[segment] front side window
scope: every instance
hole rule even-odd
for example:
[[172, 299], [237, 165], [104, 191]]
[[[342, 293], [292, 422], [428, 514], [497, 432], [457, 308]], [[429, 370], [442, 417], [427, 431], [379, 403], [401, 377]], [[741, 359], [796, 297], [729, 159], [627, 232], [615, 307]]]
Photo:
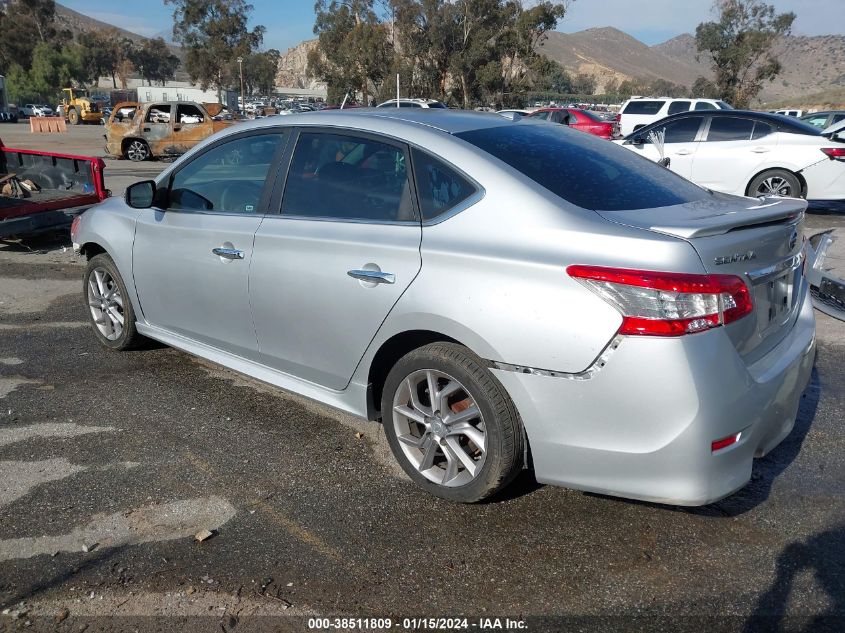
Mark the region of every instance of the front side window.
[[279, 132], [237, 138], [220, 144], [199, 155], [172, 176], [168, 197], [168, 209], [183, 211], [198, 211], [230, 213], [263, 213], [260, 203], [266, 179], [276, 154], [283, 142], [284, 134]]
[[289, 215], [340, 220], [401, 222], [416, 221], [416, 215], [412, 201], [405, 151], [394, 145], [353, 135], [303, 132], [300, 136], [289, 168], [282, 206], [282, 214]]
[[669, 105], [668, 112], [669, 115], [688, 111], [690, 110], [691, 102], [689, 101], [674, 101]]
[[714, 117], [711, 122], [707, 138], [707, 142], [716, 142], [733, 141], [750, 140], [753, 130], [755, 121], [754, 120], [731, 117]]
[[456, 133], [459, 137], [505, 163], [556, 195], [581, 208], [602, 211], [632, 210], [676, 205], [704, 199], [708, 195], [706, 191], [667, 169], [626, 149], [588, 134], [574, 134], [561, 127], [534, 124], [527, 118], [514, 124]]
[[415, 148], [412, 152], [415, 176], [423, 221], [431, 220], [451, 210], [475, 193], [477, 189], [474, 185], [455, 170], [441, 161]]
[[636, 100], [629, 102], [622, 112], [622, 114], [641, 115], [654, 115], [658, 114], [665, 103], [665, 101], [657, 100]]
[[[686, 143], [695, 141], [703, 117], [694, 116], [685, 118], [665, 124], [659, 124], [649, 129], [649, 133], [653, 131], [656, 132], [663, 130], [665, 135], [664, 140], [665, 143]], [[641, 131], [637, 135], [648, 137], [648, 135], [643, 135]]]

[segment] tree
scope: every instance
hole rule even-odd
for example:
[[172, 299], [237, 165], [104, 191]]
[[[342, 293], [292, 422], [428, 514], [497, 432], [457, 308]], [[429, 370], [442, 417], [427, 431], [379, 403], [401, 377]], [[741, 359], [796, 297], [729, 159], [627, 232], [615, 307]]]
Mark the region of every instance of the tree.
[[691, 96], [694, 98], [706, 98], [717, 99], [721, 98], [719, 89], [714, 82], [700, 75], [694, 82], [691, 89]]
[[776, 14], [774, 7], [759, 0], [716, 0], [714, 7], [719, 11], [719, 21], [699, 24], [696, 30], [696, 42], [699, 53], [708, 53], [711, 58], [717, 86], [722, 97], [738, 108], [746, 108], [761, 90], [765, 82], [773, 80], [781, 71], [781, 64], [772, 53], [772, 48], [777, 38], [790, 33], [795, 17], [794, 12]]
[[[277, 50], [271, 49], [265, 52], [255, 53], [245, 57], [242, 66], [246, 94], [252, 94], [257, 91], [262, 94], [269, 95], [275, 91], [275, 83], [279, 60], [281, 53]], [[239, 71], [236, 61], [232, 71], [232, 75], [237, 75]]]
[[266, 28], [258, 24], [249, 31], [248, 24], [253, 7], [244, 0], [165, 0], [166, 4], [174, 5], [174, 38], [187, 50], [186, 69], [192, 80], [200, 83], [203, 88], [215, 87], [222, 103], [222, 90], [238, 82], [232, 72], [232, 62], [239, 56], [245, 57], [259, 48]]
[[71, 37], [68, 31], [58, 31], [55, 27], [55, 0], [0, 0], [0, 72], [8, 71], [14, 63], [27, 71], [31, 67], [35, 46], [40, 43], [50, 42], [59, 47], [69, 42]]
[[83, 61], [82, 48], [71, 43], [60, 49], [47, 42], [37, 43], [33, 51], [31, 68], [25, 69], [17, 63], [11, 67], [7, 81], [10, 96], [14, 99], [27, 98], [48, 101], [58, 96], [58, 92], [62, 88], [85, 82], [86, 76]]
[[154, 82], [163, 84], [168, 80], [173, 79], [180, 62], [178, 57], [172, 54], [163, 38], [159, 37], [152, 39], [145, 40], [142, 45], [131, 50], [129, 57], [132, 64], [141, 76], [151, 86]]
[[334, 99], [350, 90], [356, 90], [362, 93], [364, 103], [369, 103], [370, 84], [378, 85], [384, 78], [390, 66], [390, 59], [387, 28], [379, 19], [375, 12], [373, 0], [317, 0], [314, 6], [316, 15], [314, 32], [318, 37], [318, 47], [309, 53], [308, 63], [309, 75], [321, 78], [328, 83]]

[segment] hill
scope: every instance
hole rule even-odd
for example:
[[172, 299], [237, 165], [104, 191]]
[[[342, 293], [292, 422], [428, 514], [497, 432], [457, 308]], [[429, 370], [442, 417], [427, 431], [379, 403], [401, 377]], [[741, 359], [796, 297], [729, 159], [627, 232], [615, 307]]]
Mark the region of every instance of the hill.
[[[775, 103], [800, 103], [811, 93], [814, 100], [825, 99], [824, 95], [829, 92], [832, 100], [836, 100], [835, 94], [845, 88], [845, 35], [825, 35], [821, 36], [788, 36], [780, 39], [773, 50], [783, 65], [782, 73], [772, 82], [765, 85], [760, 98], [764, 104]], [[694, 37], [689, 34], [684, 34], [650, 48], [693, 69], [695, 75], [711, 76], [710, 64], [703, 56], [700, 61], [696, 60], [697, 51]]]
[[665, 54], [656, 48], [650, 47], [629, 35], [615, 28], [606, 27], [589, 29], [567, 35], [556, 31], [550, 33], [540, 49], [542, 53], [564, 66], [568, 71], [585, 73], [597, 76], [601, 87], [610, 77], [620, 80], [637, 78], [652, 79], [663, 79], [676, 83], [689, 86], [700, 73], [683, 58], [674, 58]]
[[90, 17], [73, 10], [56, 2], [55, 18], [58, 28], [69, 30], [75, 37], [86, 32], [101, 30], [114, 30], [121, 36], [138, 43], [143, 43], [147, 38], [142, 36]]

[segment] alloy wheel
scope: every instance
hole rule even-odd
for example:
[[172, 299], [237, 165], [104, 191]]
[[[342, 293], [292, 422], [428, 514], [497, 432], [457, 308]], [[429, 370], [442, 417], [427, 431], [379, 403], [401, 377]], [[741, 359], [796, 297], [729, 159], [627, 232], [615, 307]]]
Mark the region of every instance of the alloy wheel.
[[779, 176], [770, 176], [761, 182], [757, 189], [756, 195], [758, 196], [762, 195], [783, 196], [787, 197], [792, 196], [792, 184], [784, 178]]
[[128, 146], [126, 152], [128, 158], [132, 161], [136, 161], [138, 162], [146, 160], [148, 153], [148, 149], [145, 143], [136, 140], [131, 142]]
[[120, 338], [124, 328], [124, 301], [117, 283], [106, 269], [97, 267], [89, 274], [87, 293], [88, 303], [94, 323], [99, 331], [106, 339], [114, 341]]
[[400, 446], [405, 456], [417, 471], [432, 482], [449, 487], [463, 486], [474, 480], [481, 472], [487, 453], [487, 433], [480, 407], [464, 386], [458, 380], [440, 371], [423, 369], [408, 375], [396, 391], [393, 401], [393, 426]]

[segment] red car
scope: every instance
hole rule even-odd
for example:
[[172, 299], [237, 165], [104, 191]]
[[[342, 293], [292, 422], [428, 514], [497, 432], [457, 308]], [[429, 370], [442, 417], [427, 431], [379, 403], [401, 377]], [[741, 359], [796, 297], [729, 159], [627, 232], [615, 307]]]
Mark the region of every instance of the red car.
[[0, 195], [0, 219], [0, 238], [31, 233], [69, 224], [74, 216], [86, 208], [104, 200], [110, 195], [104, 184], [104, 161], [99, 158], [11, 148], [5, 147], [0, 140]]
[[620, 137], [618, 121], [605, 121], [597, 115], [586, 110], [575, 108], [549, 107], [537, 110], [528, 116], [553, 122], [566, 124], [575, 129], [607, 139], [611, 139]]

